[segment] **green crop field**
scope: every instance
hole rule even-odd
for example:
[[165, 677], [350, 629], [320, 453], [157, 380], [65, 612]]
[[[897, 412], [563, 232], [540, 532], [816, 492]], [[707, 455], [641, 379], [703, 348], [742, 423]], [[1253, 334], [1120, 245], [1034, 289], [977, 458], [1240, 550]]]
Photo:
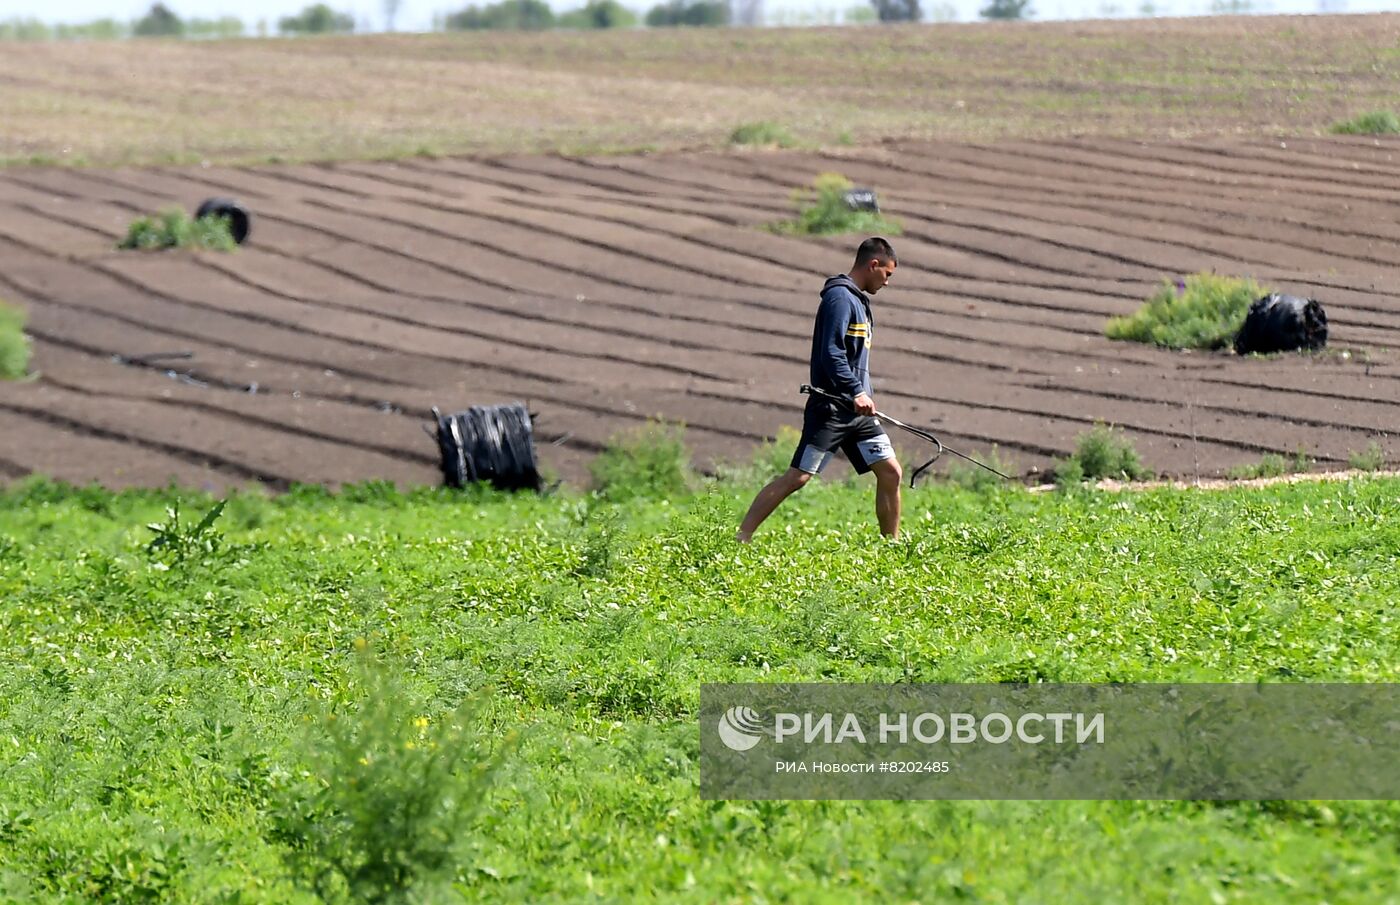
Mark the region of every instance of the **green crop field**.
[[926, 25], [807, 29], [640, 29], [609, 32], [483, 33], [212, 41], [6, 42], [0, 55], [0, 163], [141, 164], [394, 157], [418, 155], [727, 147], [739, 126], [766, 122], [800, 146], [866, 145], [893, 138], [965, 140], [1090, 135], [1178, 138], [1203, 135], [1324, 134], [1339, 121], [1393, 106], [1400, 67], [1400, 14], [1360, 16], [1246, 17], [1083, 22]]
[[0, 493], [0, 901], [213, 902], [456, 901], [1396, 903], [1400, 808], [1395, 802], [705, 802], [698, 797], [698, 687], [708, 681], [1400, 681], [1400, 480], [1364, 478], [1214, 492], [1167, 490], [1125, 494], [927, 487], [907, 494], [905, 537], [888, 544], [875, 535], [869, 484], [818, 482], [788, 503], [748, 548], [730, 538], [755, 485], [735, 478], [679, 497], [521, 496], [353, 486], [336, 495], [305, 487], [275, 499], [238, 495], [226, 502], [171, 491], [115, 493], [30, 481]]

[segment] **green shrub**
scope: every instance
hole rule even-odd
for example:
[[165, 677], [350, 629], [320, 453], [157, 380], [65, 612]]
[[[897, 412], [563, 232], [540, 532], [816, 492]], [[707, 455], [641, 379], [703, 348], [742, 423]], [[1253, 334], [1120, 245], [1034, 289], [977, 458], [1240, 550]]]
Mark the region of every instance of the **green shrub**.
[[1218, 349], [1230, 345], [1243, 323], [1251, 303], [1268, 292], [1251, 279], [1226, 277], [1203, 271], [1178, 282], [1164, 281], [1163, 285], [1142, 308], [1130, 316], [1110, 319], [1104, 330], [1110, 339], [1137, 341], [1172, 348]]
[[178, 37], [184, 33], [184, 24], [180, 18], [162, 3], [158, 2], [151, 6], [147, 14], [135, 23], [132, 30], [134, 35], [140, 37]]
[[697, 26], [722, 26], [730, 23], [730, 8], [728, 3], [717, 0], [697, 0], [688, 4], [683, 0], [670, 0], [670, 2], [654, 6], [646, 15], [645, 22], [650, 27]]
[[715, 471], [720, 480], [744, 485], [764, 484], [786, 471], [790, 466], [792, 456], [801, 436], [801, 432], [791, 425], [782, 425], [775, 438], [759, 445], [748, 463], [718, 463]]
[[1350, 452], [1348, 460], [1351, 468], [1363, 471], [1377, 471], [1383, 468], [1386, 462], [1385, 452], [1378, 442], [1373, 440], [1368, 445], [1365, 450]]
[[568, 12], [559, 17], [558, 24], [561, 28], [578, 29], [603, 29], [635, 27], [638, 23], [637, 15], [615, 0], [590, 0], [583, 8]]
[[1331, 130], [1334, 134], [1369, 135], [1395, 134], [1400, 133], [1400, 118], [1394, 112], [1386, 110], [1378, 110], [1359, 115], [1350, 120], [1343, 121], [1332, 126]]
[[826, 173], [817, 177], [809, 189], [798, 190], [793, 197], [799, 208], [797, 220], [774, 224], [772, 228], [777, 232], [801, 235], [826, 235], [859, 232], [871, 234], [898, 235], [901, 231], [897, 223], [873, 211], [853, 210], [847, 205], [844, 194], [854, 186], [847, 178], [835, 173]]
[[118, 244], [117, 248], [145, 250], [188, 247], [232, 252], [237, 246], [227, 217], [207, 216], [194, 220], [179, 208], [168, 208], [155, 217], [140, 217], [129, 225], [126, 237]]
[[1231, 468], [1227, 473], [1231, 479], [1240, 480], [1245, 480], [1280, 476], [1288, 472], [1288, 463], [1281, 454], [1265, 454], [1257, 463], [1245, 464]]
[[[1001, 486], [1005, 480], [988, 470], [956, 457], [948, 468], [947, 475], [949, 482], [966, 489], [979, 491]], [[997, 446], [993, 445], [991, 449], [984, 453], [970, 453], [971, 457], [978, 460], [995, 469], [1009, 475], [1015, 475], [1019, 469], [1016, 465], [1000, 456]]]
[[769, 121], [760, 121], [740, 125], [730, 134], [730, 143], [734, 145], [749, 146], [790, 147], [795, 143], [793, 137], [782, 125]]
[[354, 31], [355, 25], [353, 16], [348, 13], [337, 12], [324, 3], [318, 3], [304, 8], [295, 16], [284, 17], [279, 20], [278, 29], [281, 34], [316, 34], [349, 33]]
[[1030, 0], [990, 0], [988, 5], [979, 10], [978, 15], [985, 19], [1006, 21], [1028, 19], [1034, 14], [1030, 7]]
[[923, 17], [920, 0], [870, 0], [871, 5], [876, 14], [879, 21], [883, 23], [916, 22], [921, 21]]
[[645, 425], [614, 436], [603, 451], [589, 464], [596, 491], [609, 500], [622, 500], [637, 497], [662, 498], [685, 493], [690, 487], [692, 476], [689, 451], [685, 444], [683, 427], [652, 420]]
[[424, 886], [450, 878], [486, 799], [501, 757], [491, 753], [475, 716], [468, 707], [431, 720], [383, 665], [367, 662], [361, 666], [362, 700], [357, 708], [327, 713], [303, 743], [303, 768], [284, 789], [274, 811], [276, 834], [292, 850], [289, 860], [300, 881], [314, 890], [323, 900], [375, 903], [420, 901]]
[[448, 16], [445, 21], [445, 27], [450, 30], [544, 30], [553, 27], [555, 19], [552, 9], [541, 0], [503, 0], [480, 8], [474, 4]]
[[27, 372], [30, 353], [30, 341], [23, 331], [26, 319], [24, 311], [16, 307], [0, 302], [0, 379], [18, 379], [24, 377]]
[[1067, 459], [1056, 464], [1056, 483], [1077, 483], [1083, 480], [1095, 480], [1106, 478], [1125, 480], [1138, 480], [1151, 477], [1152, 472], [1144, 466], [1132, 444], [1118, 432], [1099, 421], [1090, 431], [1079, 435], [1075, 452]]

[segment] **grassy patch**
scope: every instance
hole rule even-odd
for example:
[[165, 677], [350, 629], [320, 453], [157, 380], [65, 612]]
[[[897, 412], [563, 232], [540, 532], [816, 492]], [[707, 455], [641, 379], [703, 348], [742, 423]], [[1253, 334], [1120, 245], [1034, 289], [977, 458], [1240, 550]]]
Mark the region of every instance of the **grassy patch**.
[[1334, 124], [1330, 130], [1335, 134], [1362, 135], [1377, 135], [1400, 134], [1400, 116], [1390, 110], [1377, 110], [1358, 115], [1352, 119]]
[[1074, 454], [1056, 463], [1055, 472], [1056, 483], [1062, 486], [1074, 486], [1086, 480], [1114, 479], [1119, 480], [1141, 480], [1151, 477], [1152, 472], [1144, 466], [1131, 442], [1118, 430], [1098, 422], [1092, 429], [1078, 436]]
[[795, 140], [788, 130], [779, 124], [771, 121], [759, 121], [740, 125], [731, 133], [729, 141], [733, 145], [789, 148], [795, 144]]
[[0, 379], [10, 380], [23, 378], [27, 372], [31, 348], [29, 338], [22, 332], [26, 321], [25, 311], [0, 300]]
[[[1004, 484], [1006, 480], [983, 468], [955, 457], [947, 469], [947, 478], [953, 484], [968, 490], [981, 491]], [[1000, 455], [997, 446], [993, 445], [990, 449], [984, 452], [975, 451], [967, 455], [1005, 474], [1015, 476], [1021, 469], [1013, 463]]]
[[[283, 497], [233, 496], [210, 526], [196, 527], [217, 502], [202, 495], [72, 488], [34, 480], [0, 492], [0, 629], [12, 640], [0, 678], [0, 900], [308, 904], [330, 901], [509, 902], [641, 901], [784, 902], [1385, 902], [1393, 887], [1400, 802], [936, 801], [702, 801], [698, 795], [698, 691], [703, 682], [1400, 682], [1399, 594], [1400, 480], [1367, 478], [1332, 483], [1124, 494], [1034, 494], [1015, 485], [973, 494], [942, 483], [905, 491], [906, 538], [879, 544], [866, 485], [816, 481], [782, 506], [748, 548], [731, 542], [752, 488], [716, 485], [707, 495], [624, 502], [486, 491], [299, 488]], [[186, 537], [190, 554], [177, 569], [168, 543], [150, 552], [150, 523]]]
[[1177, 349], [1219, 349], [1229, 346], [1243, 324], [1250, 305], [1267, 292], [1251, 279], [1228, 277], [1205, 272], [1188, 276], [1183, 282], [1164, 281], [1160, 289], [1136, 312], [1130, 316], [1109, 319], [1104, 332], [1111, 339], [1136, 341]]
[[1351, 468], [1362, 471], [1379, 471], [1385, 466], [1386, 462], [1385, 452], [1378, 442], [1372, 440], [1364, 450], [1351, 452], [1348, 457], [1348, 461]]
[[[776, 121], [813, 146], [917, 139], [975, 142], [1094, 134], [1168, 139], [1183, 128], [1198, 136], [1272, 133], [1286, 108], [1290, 130], [1302, 134], [1329, 128], [1341, 111], [1386, 108], [1395, 104], [1396, 41], [1370, 19], [1256, 17], [1241, 29], [1207, 29], [1192, 21], [1051, 22], [1030, 24], [1035, 39], [1028, 45], [1020, 32], [982, 27], [939, 29], [936, 53], [912, 53], [903, 28], [869, 29], [854, 54], [848, 28], [658, 29], [331, 36], [292, 41], [259, 38], [201, 43], [196, 53], [179, 41], [150, 42], [139, 49], [143, 67], [162, 74], [161, 90], [93, 116], [91, 86], [131, 66], [132, 45], [116, 41], [39, 42], [0, 57], [0, 79], [5, 85], [0, 159], [83, 157], [99, 166], [159, 164], [176, 155], [219, 164], [255, 162], [276, 155], [290, 161], [379, 158], [408, 155], [424, 144], [450, 155], [545, 153], [571, 148], [724, 148], [738, 122]], [[258, 90], [206, 102], [227, 87], [228, 72], [257, 72]], [[320, 93], [295, 90], [305, 84], [337, 84], [354, 104], [330, 103]], [[1301, 87], [1278, 72], [1323, 72], [1329, 77]], [[394, 81], [407, 72], [418, 89], [406, 94]], [[942, 4], [925, 4], [926, 13], [937, 19]], [[364, 65], [344, 66], [347, 51]], [[595, 103], [601, 85], [609, 103]]]
[[156, 216], [138, 218], [130, 224], [126, 235], [117, 247], [121, 249], [150, 250], [168, 248], [192, 248], [222, 251], [233, 251], [237, 247], [227, 217], [207, 216], [195, 220], [179, 208], [168, 208]]
[[781, 233], [797, 235], [829, 235], [855, 233], [897, 235], [902, 231], [897, 223], [874, 211], [852, 209], [845, 200], [845, 194], [854, 184], [844, 176], [834, 173], [824, 173], [817, 177], [810, 188], [797, 190], [793, 196], [799, 210], [796, 219], [773, 224], [772, 229]]
[[1257, 462], [1234, 467], [1229, 470], [1227, 474], [1231, 479], [1242, 480], [1276, 477], [1288, 474], [1300, 474], [1310, 471], [1316, 461], [1300, 448], [1290, 458], [1274, 453], [1266, 454]]
[[687, 493], [693, 479], [690, 453], [684, 441], [683, 426], [650, 420], [646, 425], [618, 434], [612, 438], [607, 446], [590, 464], [595, 490], [606, 499], [617, 501], [641, 497], [656, 499]]

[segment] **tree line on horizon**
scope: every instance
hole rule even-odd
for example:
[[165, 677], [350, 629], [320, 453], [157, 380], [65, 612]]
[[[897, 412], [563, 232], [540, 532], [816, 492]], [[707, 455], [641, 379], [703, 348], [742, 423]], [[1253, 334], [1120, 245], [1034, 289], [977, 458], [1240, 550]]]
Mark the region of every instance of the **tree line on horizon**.
[[[583, 7], [557, 14], [546, 0], [500, 0], [484, 3], [473, 3], [454, 12], [435, 16], [434, 31], [494, 30], [601, 29], [648, 27], [713, 27], [731, 25], [757, 26], [764, 24], [763, 0], [663, 0], [641, 15], [616, 0], [588, 0]], [[225, 38], [270, 35], [268, 22], [261, 19], [251, 31], [238, 16], [183, 19], [162, 1], [157, 0], [141, 18], [126, 22], [107, 17], [86, 23], [50, 25], [35, 18], [0, 20], [0, 40], [42, 40], [117, 39], [137, 37]], [[276, 32], [285, 36], [353, 33], [358, 27], [353, 15], [319, 1], [277, 21]], [[869, 0], [846, 11], [843, 20], [849, 23], [922, 21], [925, 17], [920, 0]], [[1031, 17], [1030, 0], [990, 0], [978, 15], [989, 20], [1013, 20]], [[391, 32], [402, 0], [382, 0], [385, 19]], [[935, 19], [948, 20], [950, 7], [939, 7]]]

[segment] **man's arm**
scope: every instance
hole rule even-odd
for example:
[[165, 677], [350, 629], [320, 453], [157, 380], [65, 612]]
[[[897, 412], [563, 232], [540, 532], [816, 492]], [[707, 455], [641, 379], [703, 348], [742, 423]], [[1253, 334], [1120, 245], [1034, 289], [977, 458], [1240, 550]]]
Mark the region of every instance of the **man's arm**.
[[850, 397], [855, 397], [863, 394], [863, 386], [852, 370], [846, 357], [845, 338], [851, 322], [851, 305], [837, 293], [822, 299], [819, 309], [816, 329], [819, 336], [817, 352], [822, 358], [822, 371], [831, 378], [833, 390]]
[[872, 415], [876, 409], [872, 397], [865, 393], [862, 383], [852, 370], [847, 359], [844, 340], [851, 323], [851, 304], [837, 294], [822, 300], [819, 308], [817, 330], [822, 341], [818, 344], [819, 354], [824, 358], [823, 371], [831, 376], [835, 390], [852, 398], [855, 411], [862, 415]]

